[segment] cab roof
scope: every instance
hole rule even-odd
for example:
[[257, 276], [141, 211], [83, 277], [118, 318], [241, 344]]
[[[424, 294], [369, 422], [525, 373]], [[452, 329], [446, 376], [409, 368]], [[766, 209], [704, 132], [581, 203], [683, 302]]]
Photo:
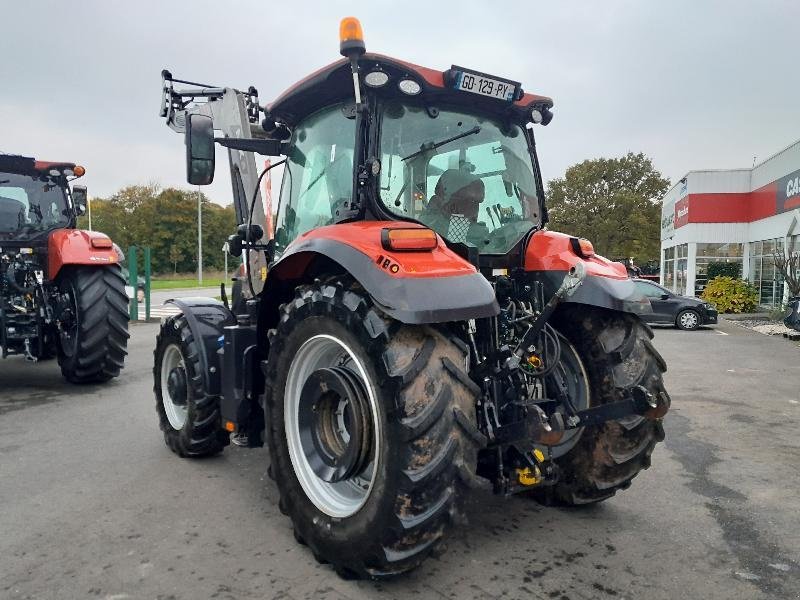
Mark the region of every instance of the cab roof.
[[[388, 93], [394, 93], [397, 98], [409, 98], [422, 97], [428, 102], [442, 102], [465, 105], [478, 111], [527, 119], [531, 109], [537, 107], [550, 108], [554, 105], [551, 98], [526, 92], [512, 103], [458, 91], [445, 84], [447, 71], [440, 71], [424, 67], [380, 54], [366, 53], [359, 60], [361, 73], [367, 73], [376, 69], [386, 72], [390, 78], [387, 88]], [[342, 58], [315, 71], [286, 90], [273, 102], [266, 107], [267, 112], [275, 120], [292, 126], [308, 115], [335, 102], [353, 98], [352, 77], [348, 59]], [[408, 97], [397, 91], [396, 82], [409, 77], [421, 85], [422, 91], [418, 96]]]
[[48, 171], [52, 169], [62, 170], [75, 168], [75, 163], [67, 162], [41, 161], [28, 156], [0, 154], [0, 171], [11, 172], [17, 172]]

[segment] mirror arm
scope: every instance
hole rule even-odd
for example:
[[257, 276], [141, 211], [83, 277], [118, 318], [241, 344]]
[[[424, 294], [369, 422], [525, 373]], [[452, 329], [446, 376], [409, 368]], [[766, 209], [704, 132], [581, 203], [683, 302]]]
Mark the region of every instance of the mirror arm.
[[233, 138], [225, 137], [215, 137], [215, 141], [221, 145], [228, 148], [249, 152], [254, 152], [266, 156], [277, 156], [286, 155], [288, 144], [279, 140], [267, 139]]

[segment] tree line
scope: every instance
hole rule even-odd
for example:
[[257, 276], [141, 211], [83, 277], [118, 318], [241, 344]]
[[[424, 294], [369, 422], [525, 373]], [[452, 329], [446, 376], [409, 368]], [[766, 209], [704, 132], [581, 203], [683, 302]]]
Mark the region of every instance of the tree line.
[[[106, 233], [126, 252], [131, 245], [151, 247], [151, 261], [153, 272], [160, 274], [183, 273], [197, 271], [197, 214], [198, 192], [171, 188], [161, 189], [155, 184], [125, 187], [109, 198], [93, 198], [91, 203], [92, 215], [92, 229]], [[221, 248], [231, 234], [235, 232], [235, 215], [233, 205], [223, 207], [209, 200], [204, 194], [200, 193], [202, 224], [203, 270], [223, 270], [224, 258]], [[78, 227], [88, 229], [88, 214], [79, 219]]]
[[[643, 154], [629, 153], [623, 157], [586, 160], [567, 169], [564, 177], [551, 179], [546, 187], [550, 229], [590, 239], [598, 253], [612, 259], [634, 257], [639, 265], [659, 259], [661, 201], [671, 183], [655, 169], [651, 160]], [[197, 204], [198, 192], [171, 188], [161, 190], [156, 184], [127, 186], [109, 198], [93, 198], [92, 203], [92, 227], [107, 234], [126, 251], [130, 245], [149, 246], [152, 250], [152, 268], [155, 273], [163, 274], [197, 271]], [[224, 259], [221, 248], [236, 226], [233, 206], [219, 206], [200, 193], [203, 227], [203, 264], [206, 269], [223, 269]], [[88, 228], [88, 215], [79, 220], [79, 227]]]
[[623, 157], [587, 160], [568, 168], [564, 177], [549, 180], [547, 198], [550, 229], [589, 239], [598, 253], [612, 259], [633, 257], [640, 266], [650, 260], [658, 260], [660, 255], [661, 200], [670, 188], [670, 181], [654, 168], [651, 159], [641, 153], [629, 153]]

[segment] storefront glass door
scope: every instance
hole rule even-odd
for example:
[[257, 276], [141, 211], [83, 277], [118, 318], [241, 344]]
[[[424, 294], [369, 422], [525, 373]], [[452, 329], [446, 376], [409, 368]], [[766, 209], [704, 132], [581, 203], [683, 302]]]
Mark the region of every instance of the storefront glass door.
[[784, 238], [779, 238], [755, 242], [751, 244], [750, 271], [750, 280], [759, 292], [759, 305], [767, 307], [779, 306], [783, 300], [784, 281], [781, 275], [775, 267], [774, 258], [774, 253], [784, 253]]

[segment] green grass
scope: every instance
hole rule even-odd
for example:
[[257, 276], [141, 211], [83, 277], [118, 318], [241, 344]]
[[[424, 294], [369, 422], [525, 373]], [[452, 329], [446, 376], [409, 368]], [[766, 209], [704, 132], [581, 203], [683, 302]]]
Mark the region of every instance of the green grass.
[[[151, 279], [151, 290], [157, 290], [184, 289], [203, 287], [219, 287], [223, 279], [216, 277], [204, 277], [202, 286], [198, 285], [197, 278], [191, 279]], [[230, 282], [226, 282], [227, 287]]]

